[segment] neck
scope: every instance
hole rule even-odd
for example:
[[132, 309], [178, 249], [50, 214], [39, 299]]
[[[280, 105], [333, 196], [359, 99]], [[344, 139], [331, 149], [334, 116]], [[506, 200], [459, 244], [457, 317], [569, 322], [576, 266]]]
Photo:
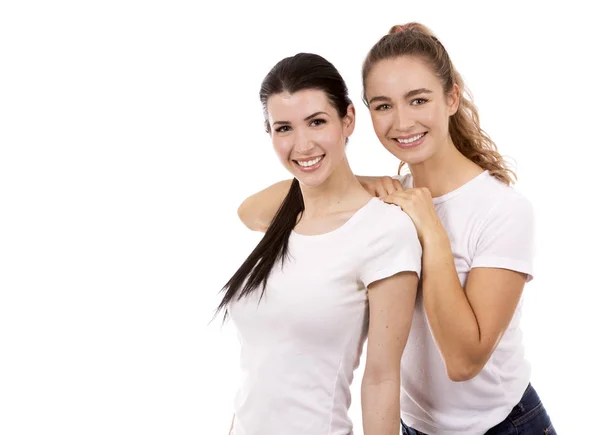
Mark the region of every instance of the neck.
[[317, 186], [308, 186], [300, 184], [305, 207], [303, 217], [308, 219], [342, 211], [355, 207], [355, 203], [365, 202], [370, 196], [362, 186], [351, 170], [347, 158], [344, 158], [326, 181]]
[[458, 188], [472, 179], [484, 171], [482, 168], [460, 153], [453, 143], [449, 136], [446, 142], [432, 157], [420, 163], [409, 166], [414, 182], [414, 187], [425, 187], [429, 189], [433, 197], [438, 197], [450, 192]]

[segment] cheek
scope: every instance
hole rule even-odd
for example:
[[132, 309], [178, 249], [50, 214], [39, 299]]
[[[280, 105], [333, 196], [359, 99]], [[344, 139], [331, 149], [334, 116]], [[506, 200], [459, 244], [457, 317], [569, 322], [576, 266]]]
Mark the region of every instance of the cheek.
[[439, 109], [439, 107], [431, 106], [426, 109], [418, 112], [417, 118], [419, 122], [430, 129], [435, 129], [439, 128], [443, 120], [443, 113]]
[[313, 137], [316, 143], [318, 143], [321, 147], [325, 148], [328, 153], [332, 153], [343, 152], [344, 137], [343, 134], [342, 127], [338, 127], [330, 126], [331, 127], [317, 131]]
[[375, 115], [371, 114], [371, 119], [373, 126], [374, 131], [378, 137], [384, 137], [389, 129], [389, 122], [387, 117], [380, 115]]
[[273, 148], [276, 154], [280, 161], [284, 163], [288, 161], [292, 148], [293, 141], [289, 137], [283, 138], [278, 138], [274, 137], [272, 141]]

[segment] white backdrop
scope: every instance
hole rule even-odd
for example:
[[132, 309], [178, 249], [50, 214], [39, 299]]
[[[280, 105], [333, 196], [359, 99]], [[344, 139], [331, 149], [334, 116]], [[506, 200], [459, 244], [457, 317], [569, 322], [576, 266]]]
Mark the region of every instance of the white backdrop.
[[[560, 434], [589, 433], [596, 426], [599, 380], [596, 350], [600, 322], [598, 312], [598, 249], [600, 238], [595, 211], [598, 191], [598, 74], [591, 64], [598, 50], [591, 10], [583, 1], [561, 2], [552, 7], [540, 2], [483, 2], [369, 1], [353, 7], [343, 2], [221, 2], [167, 1], [40, 2], [6, 1], [0, 5], [0, 434], [226, 434], [237, 384], [239, 348], [231, 324], [208, 323], [219, 300], [217, 293], [260, 238], [237, 221], [236, 207], [248, 195], [288, 175], [276, 159], [264, 130], [258, 91], [261, 80], [276, 61], [300, 51], [320, 53], [334, 63], [346, 79], [357, 108], [357, 128], [347, 150], [356, 174], [393, 174], [397, 163], [376, 140], [361, 99], [360, 65], [370, 46], [394, 24], [415, 20], [425, 23], [440, 37], [475, 96], [483, 125], [505, 154], [517, 161], [518, 188], [532, 200], [537, 214], [536, 278], [527, 287], [523, 324], [528, 358], [533, 364], [533, 380]], [[352, 416], [361, 435], [359, 394], [361, 366], [355, 379]]]

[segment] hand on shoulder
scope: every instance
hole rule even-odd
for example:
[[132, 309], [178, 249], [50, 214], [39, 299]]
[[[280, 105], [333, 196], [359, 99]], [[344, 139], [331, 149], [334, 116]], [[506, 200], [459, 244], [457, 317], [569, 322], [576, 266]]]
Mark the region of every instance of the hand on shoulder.
[[361, 184], [372, 196], [382, 198], [395, 192], [404, 190], [402, 185], [399, 180], [396, 179], [389, 176], [356, 176]]

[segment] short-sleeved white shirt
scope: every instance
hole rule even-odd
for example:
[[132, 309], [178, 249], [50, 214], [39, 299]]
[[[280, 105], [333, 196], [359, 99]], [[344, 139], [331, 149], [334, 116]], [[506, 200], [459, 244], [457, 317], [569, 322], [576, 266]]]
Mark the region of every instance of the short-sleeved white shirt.
[[414, 271], [419, 275], [421, 264], [421, 249], [413, 223], [400, 208], [373, 198], [338, 229], [322, 235], [308, 236], [292, 232], [289, 241], [289, 255], [283, 265], [277, 263], [269, 277], [265, 293], [259, 302], [260, 289], [250, 296], [230, 304], [228, 311], [237, 330], [241, 345], [242, 384], [235, 397], [234, 435], [347, 435], [352, 433], [352, 424], [347, 414], [350, 404], [350, 385], [359, 360], [367, 332], [368, 320], [367, 285], [402, 271]]
[[[411, 332], [402, 358], [402, 418], [406, 424], [425, 433], [439, 435], [480, 435], [506, 418], [523, 394], [529, 382], [530, 367], [524, 356], [520, 324], [522, 301], [520, 301], [510, 325], [488, 362], [477, 376], [467, 382], [454, 382], [449, 379], [443, 360], [432, 335], [425, 313], [421, 292], [417, 299]], [[477, 267], [503, 268], [527, 274], [532, 278], [534, 223], [532, 206], [528, 200], [512, 188], [502, 183], [485, 171], [458, 189], [433, 200], [436, 211], [449, 237], [456, 267], [461, 284], [464, 286], [471, 269]], [[412, 187], [412, 176], [398, 177], [406, 188]]]

